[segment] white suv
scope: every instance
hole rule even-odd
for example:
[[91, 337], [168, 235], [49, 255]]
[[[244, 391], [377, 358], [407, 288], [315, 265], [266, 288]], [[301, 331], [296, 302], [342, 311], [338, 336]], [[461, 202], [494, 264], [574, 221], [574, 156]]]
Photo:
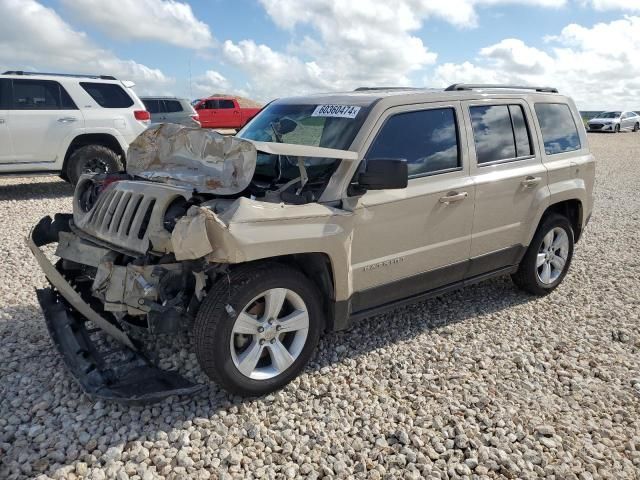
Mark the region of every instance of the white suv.
[[150, 116], [143, 104], [132, 89], [133, 83], [120, 81], [110, 76], [98, 76], [7, 71], [0, 75], [0, 174], [16, 174], [57, 173], [74, 184], [83, 172], [112, 172], [122, 170], [129, 143], [148, 127]]

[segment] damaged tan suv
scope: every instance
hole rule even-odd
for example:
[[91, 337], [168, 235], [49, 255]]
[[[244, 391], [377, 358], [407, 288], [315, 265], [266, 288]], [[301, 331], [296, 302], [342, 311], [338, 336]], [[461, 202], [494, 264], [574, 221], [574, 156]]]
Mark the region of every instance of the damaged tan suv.
[[[558, 287], [569, 269], [574, 248], [591, 216], [594, 163], [575, 103], [550, 88], [469, 85], [457, 84], [444, 90], [363, 88], [352, 92], [280, 99], [268, 105], [234, 137], [223, 137], [211, 131], [166, 124], [148, 129], [130, 147], [126, 172], [81, 177], [74, 194], [73, 213], [44, 218], [33, 230], [28, 244], [52, 285], [37, 292], [49, 330], [67, 365], [88, 394], [121, 401], [153, 401], [172, 394], [190, 393], [201, 388], [173, 372], [157, 369], [147, 347], [155, 334], [172, 335], [184, 330], [191, 331], [195, 353], [204, 372], [228, 391], [243, 395], [260, 395], [281, 387], [301, 372], [312, 356], [322, 332], [348, 328], [352, 321], [497, 275], [510, 274], [518, 288], [540, 296]], [[125, 349], [105, 353], [101, 330], [118, 340]], [[57, 242], [55, 265], [40, 247]]]

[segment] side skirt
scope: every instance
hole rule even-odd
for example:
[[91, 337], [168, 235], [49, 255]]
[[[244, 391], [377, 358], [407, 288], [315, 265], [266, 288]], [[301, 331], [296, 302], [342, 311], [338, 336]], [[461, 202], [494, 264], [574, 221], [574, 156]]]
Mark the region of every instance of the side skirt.
[[496, 270], [478, 275], [415, 295], [402, 299], [391, 302], [375, 307], [358, 311], [350, 315], [349, 319], [349, 323], [373, 316], [381, 314], [397, 308], [419, 302], [486, 280], [491, 278], [513, 273], [517, 270], [517, 265], [500, 268]]

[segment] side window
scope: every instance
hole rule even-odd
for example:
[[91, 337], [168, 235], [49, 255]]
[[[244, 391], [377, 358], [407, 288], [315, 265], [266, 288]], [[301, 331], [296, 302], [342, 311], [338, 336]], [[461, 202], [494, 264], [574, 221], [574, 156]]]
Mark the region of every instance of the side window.
[[131, 107], [134, 103], [130, 96], [128, 95], [120, 85], [107, 83], [80, 82], [80, 84], [85, 91], [103, 108], [126, 108]]
[[509, 110], [511, 118], [513, 129], [516, 148], [516, 153], [517, 157], [529, 156], [533, 154], [531, 147], [529, 134], [522, 106], [520, 105], [509, 105]]
[[145, 108], [149, 113], [154, 114], [161, 113], [160, 101], [155, 99], [143, 99], [142, 101], [145, 106]]
[[470, 108], [477, 160], [478, 164], [514, 158], [516, 157], [516, 152], [508, 106], [506, 105], [500, 105], [496, 106], [478, 106]]
[[205, 103], [205, 109], [217, 109], [218, 107], [218, 101], [216, 100], [207, 100]]
[[182, 107], [179, 101], [173, 100], [164, 100], [165, 109], [167, 113], [173, 113], [180, 112], [182, 111]]
[[219, 108], [224, 109], [234, 109], [235, 107], [233, 100], [224, 99], [220, 99], [222, 100], [219, 100]]
[[581, 147], [580, 139], [576, 125], [568, 105], [556, 103], [536, 103], [535, 108], [536, 114], [541, 128], [546, 154], [551, 155], [570, 151], [579, 150]]
[[0, 109], [10, 109], [11, 89], [11, 80], [7, 79], [0, 79]]
[[373, 160], [377, 158], [402, 158], [407, 159], [409, 178], [454, 169], [460, 167], [460, 159], [455, 112], [453, 108], [439, 108], [397, 114], [389, 117], [378, 133], [367, 154], [366, 158]]
[[47, 110], [78, 109], [66, 91], [58, 82], [46, 80], [31, 80], [13, 79], [13, 109], [22, 110]]

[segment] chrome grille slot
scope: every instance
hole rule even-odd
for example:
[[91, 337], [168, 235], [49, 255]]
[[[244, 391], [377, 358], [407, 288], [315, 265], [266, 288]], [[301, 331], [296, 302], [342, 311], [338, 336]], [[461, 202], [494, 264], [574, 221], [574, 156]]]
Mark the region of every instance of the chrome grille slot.
[[163, 217], [167, 207], [176, 197], [181, 196], [188, 199], [192, 193], [188, 190], [164, 184], [158, 184], [150, 182], [130, 181], [119, 181], [111, 184], [101, 194], [89, 212], [84, 212], [79, 206], [78, 200], [74, 198], [74, 224], [84, 232], [98, 239], [135, 252], [146, 253], [150, 246], [149, 239], [149, 232], [153, 231], [156, 235], [164, 230]]

